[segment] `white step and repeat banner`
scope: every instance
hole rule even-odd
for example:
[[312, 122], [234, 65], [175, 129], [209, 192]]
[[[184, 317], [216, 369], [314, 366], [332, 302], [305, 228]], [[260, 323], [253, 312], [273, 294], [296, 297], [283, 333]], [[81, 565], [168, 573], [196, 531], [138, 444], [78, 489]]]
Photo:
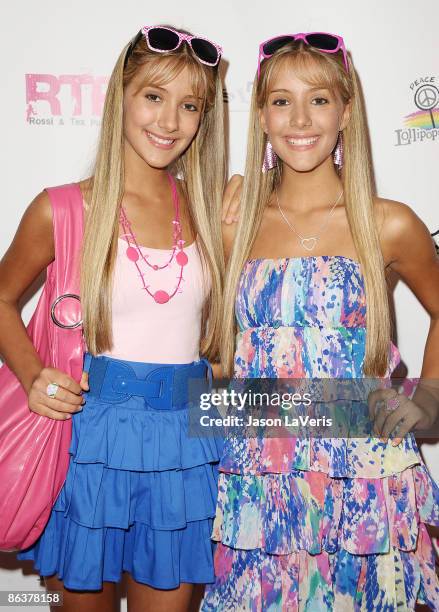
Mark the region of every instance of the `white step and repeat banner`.
[[[344, 37], [360, 76], [366, 102], [379, 195], [408, 203], [424, 221], [432, 232], [439, 229], [438, 201], [439, 107], [439, 3], [435, 0], [425, 0], [420, 4], [404, 0], [314, 0], [310, 2], [268, 2], [253, 0], [211, 2], [198, 0], [157, 2], [78, 0], [74, 3], [40, 0], [36, 2], [16, 2], [3, 4], [0, 42], [2, 75], [1, 116], [3, 144], [0, 150], [3, 196], [0, 242], [1, 253], [7, 248], [25, 207], [43, 187], [74, 181], [88, 176], [94, 155], [107, 79], [122, 47], [143, 25], [165, 23], [201, 34], [223, 45], [230, 126], [230, 173], [243, 172], [250, 91], [257, 63], [258, 43], [272, 35], [293, 32], [322, 31], [338, 33]], [[399, 282], [394, 293], [398, 327], [398, 343], [410, 377], [419, 375], [429, 318], [409, 290]], [[0, 556], [0, 589], [40, 589], [38, 577], [27, 564], [19, 564], [12, 554]], [[439, 480], [438, 447], [430, 443], [422, 449], [427, 462]], [[23, 309], [27, 320], [35, 302], [34, 296]], [[120, 609], [127, 609], [124, 598]]]

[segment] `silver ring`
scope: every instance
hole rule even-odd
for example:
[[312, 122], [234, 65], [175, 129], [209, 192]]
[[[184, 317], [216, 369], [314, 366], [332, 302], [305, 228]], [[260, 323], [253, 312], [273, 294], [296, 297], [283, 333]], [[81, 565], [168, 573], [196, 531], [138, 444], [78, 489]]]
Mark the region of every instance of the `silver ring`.
[[54, 399], [56, 398], [56, 394], [59, 387], [60, 386], [56, 383], [53, 382], [48, 384], [46, 389], [46, 393], [49, 398]]
[[57, 297], [53, 303], [51, 307], [51, 311], [50, 312], [53, 323], [59, 327], [63, 329], [74, 329], [80, 327], [83, 323], [82, 319], [78, 322], [73, 324], [67, 325], [60, 322], [57, 318], [55, 314], [55, 309], [59, 302], [67, 298], [71, 298], [80, 301], [80, 295], [67, 293]]

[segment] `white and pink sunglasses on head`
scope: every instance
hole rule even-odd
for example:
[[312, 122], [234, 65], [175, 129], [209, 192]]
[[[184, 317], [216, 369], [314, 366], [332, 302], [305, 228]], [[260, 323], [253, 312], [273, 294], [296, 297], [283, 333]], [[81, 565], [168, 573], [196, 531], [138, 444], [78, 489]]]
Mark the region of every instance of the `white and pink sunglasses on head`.
[[190, 47], [197, 59], [203, 64], [214, 67], [219, 63], [223, 52], [222, 47], [202, 37], [189, 35], [185, 34], [166, 26], [144, 26], [139, 32], [133, 40], [126, 54], [125, 63], [136, 45], [143, 35], [146, 40], [149, 49], [158, 52], [168, 52], [176, 50], [185, 41]]
[[261, 60], [271, 57], [273, 54], [284, 46], [295, 41], [302, 40], [307, 44], [325, 53], [335, 53], [341, 50], [343, 54], [344, 65], [347, 72], [349, 72], [346, 49], [343, 38], [339, 35], [321, 32], [314, 32], [310, 33], [302, 33], [278, 35], [263, 42], [259, 45], [258, 70], [258, 80], [260, 75]]

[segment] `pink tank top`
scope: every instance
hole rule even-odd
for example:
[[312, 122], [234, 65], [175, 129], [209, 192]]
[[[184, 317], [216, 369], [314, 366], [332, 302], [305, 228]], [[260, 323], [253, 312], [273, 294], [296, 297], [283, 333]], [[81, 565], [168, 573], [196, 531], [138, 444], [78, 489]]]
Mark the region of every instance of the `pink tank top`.
[[[179, 292], [165, 304], [158, 304], [144, 289], [136, 267], [126, 256], [127, 245], [124, 239], [119, 238], [113, 288], [112, 317], [113, 349], [103, 354], [119, 359], [155, 363], [189, 363], [199, 359], [199, 350], [202, 308], [210, 288], [210, 278], [205, 265], [203, 269], [200, 253], [196, 241], [183, 249], [188, 258]], [[172, 293], [177, 284], [180, 267], [174, 259], [169, 267], [155, 271], [143, 265], [145, 279], [152, 292], [162, 289]], [[169, 260], [170, 249], [160, 249], [140, 247], [144, 254], [148, 254], [152, 264], [163, 265]]]

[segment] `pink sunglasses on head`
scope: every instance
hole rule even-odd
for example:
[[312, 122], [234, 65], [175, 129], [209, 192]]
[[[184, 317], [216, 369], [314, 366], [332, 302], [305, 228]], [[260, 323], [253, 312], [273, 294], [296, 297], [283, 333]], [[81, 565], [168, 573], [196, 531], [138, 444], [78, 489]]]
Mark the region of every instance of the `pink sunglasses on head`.
[[125, 57], [125, 65], [134, 48], [142, 37], [144, 36], [149, 49], [158, 52], [168, 52], [176, 50], [185, 41], [190, 47], [197, 59], [203, 64], [214, 67], [219, 63], [223, 51], [222, 47], [202, 37], [189, 35], [177, 31], [172, 28], [165, 26], [144, 26], [138, 33], [130, 45]]
[[338, 35], [321, 32], [314, 32], [310, 33], [301, 33], [280, 35], [269, 39], [263, 42], [259, 46], [258, 69], [258, 80], [260, 75], [260, 71], [261, 59], [267, 59], [284, 46], [290, 43], [298, 40], [302, 40], [307, 44], [325, 53], [337, 53], [340, 49], [343, 53], [344, 65], [347, 72], [349, 72], [346, 49], [343, 38]]

